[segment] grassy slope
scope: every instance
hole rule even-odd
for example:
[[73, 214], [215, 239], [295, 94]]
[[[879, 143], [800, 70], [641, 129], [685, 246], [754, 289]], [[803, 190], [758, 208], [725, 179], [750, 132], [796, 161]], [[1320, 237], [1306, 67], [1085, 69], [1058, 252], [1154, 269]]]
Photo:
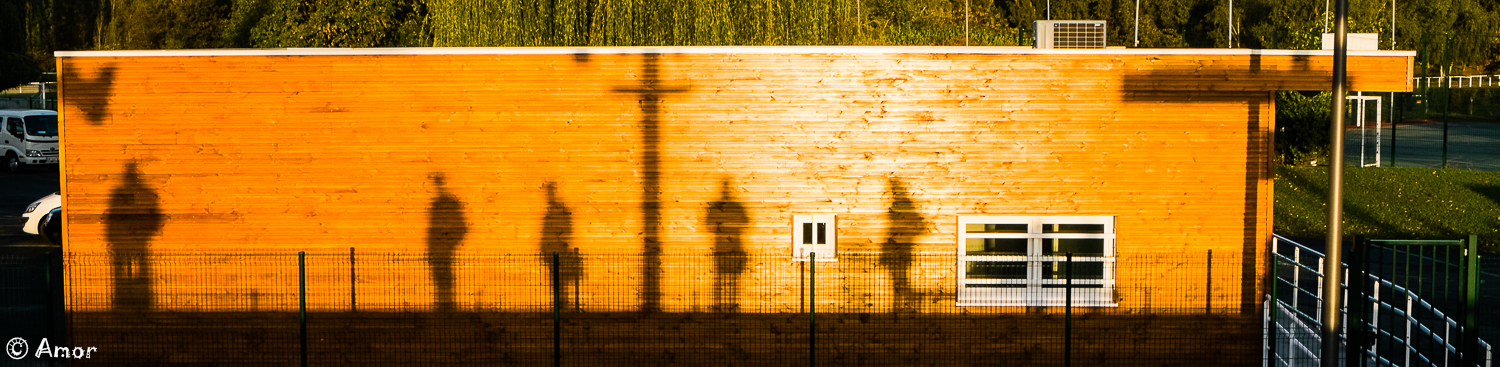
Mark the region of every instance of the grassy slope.
[[[1351, 168], [1344, 169], [1344, 235], [1364, 234], [1377, 238], [1398, 239], [1416, 238], [1431, 239], [1455, 239], [1476, 233], [1485, 252], [1500, 252], [1500, 173], [1489, 172], [1405, 168]], [[1277, 167], [1275, 175], [1274, 227], [1277, 233], [1299, 236], [1325, 236], [1327, 229], [1327, 203], [1328, 171], [1326, 167]]]

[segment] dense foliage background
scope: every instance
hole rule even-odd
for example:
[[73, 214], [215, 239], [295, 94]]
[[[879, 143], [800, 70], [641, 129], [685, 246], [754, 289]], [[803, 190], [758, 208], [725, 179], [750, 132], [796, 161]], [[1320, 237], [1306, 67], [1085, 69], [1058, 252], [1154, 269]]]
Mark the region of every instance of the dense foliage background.
[[[1013, 45], [1027, 42], [1024, 32], [1037, 19], [1047, 19], [1048, 0], [67, 0], [0, 0], [0, 52], [24, 55], [43, 70], [52, 70], [51, 51], [62, 50], [166, 49], [199, 48], [686, 45], [964, 45]], [[1234, 39], [1229, 42], [1229, 0], [1051, 0], [1051, 18], [1108, 20], [1110, 44], [1137, 47], [1177, 47], [1316, 48], [1327, 23], [1324, 0], [1234, 0]], [[1458, 69], [1495, 69], [1500, 18], [1498, 0], [1395, 0], [1396, 48], [1412, 50], [1428, 47], [1442, 54]], [[1383, 48], [1389, 48], [1392, 0], [1350, 0], [1352, 32], [1381, 33]], [[1139, 44], [1136, 40], [1136, 4], [1139, 8]]]

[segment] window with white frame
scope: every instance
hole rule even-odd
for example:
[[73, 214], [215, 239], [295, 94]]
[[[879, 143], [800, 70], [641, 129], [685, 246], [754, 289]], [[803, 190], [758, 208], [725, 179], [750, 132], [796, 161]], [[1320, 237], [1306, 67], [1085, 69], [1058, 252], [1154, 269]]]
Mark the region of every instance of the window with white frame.
[[1073, 306], [1114, 307], [1115, 237], [1112, 216], [960, 216], [958, 223], [958, 306], [1061, 306], [1065, 303], [1067, 284], [1067, 254], [1072, 253]]
[[811, 254], [815, 254], [817, 262], [837, 262], [837, 246], [836, 214], [794, 214], [793, 218], [792, 239], [793, 261], [808, 261]]

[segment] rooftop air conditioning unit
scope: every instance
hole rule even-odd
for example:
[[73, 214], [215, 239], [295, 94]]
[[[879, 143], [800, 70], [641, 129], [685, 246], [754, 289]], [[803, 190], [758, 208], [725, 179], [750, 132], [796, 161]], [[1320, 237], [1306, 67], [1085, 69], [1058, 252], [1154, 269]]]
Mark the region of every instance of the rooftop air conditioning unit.
[[1106, 22], [1094, 20], [1037, 20], [1035, 26], [1035, 42], [1036, 48], [1048, 49], [1053, 48], [1063, 49], [1068, 48], [1106, 48]]

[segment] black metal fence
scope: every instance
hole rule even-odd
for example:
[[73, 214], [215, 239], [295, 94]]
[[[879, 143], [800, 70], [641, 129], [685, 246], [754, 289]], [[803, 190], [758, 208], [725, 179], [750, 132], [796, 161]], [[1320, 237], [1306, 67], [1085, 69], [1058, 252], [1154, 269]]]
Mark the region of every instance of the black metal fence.
[[44, 339], [49, 341], [48, 348], [65, 340], [64, 310], [62, 304], [62, 266], [60, 253], [57, 249], [27, 247], [23, 248], [0, 248], [0, 340], [6, 341], [6, 357], [0, 357], [5, 366], [47, 366], [51, 362], [37, 358], [25, 358], [41, 346]]
[[1448, 88], [1452, 85], [1481, 84], [1461, 81], [1451, 85], [1445, 78], [1434, 86], [1418, 85], [1412, 93], [1364, 93], [1350, 96], [1344, 152], [1346, 165], [1355, 166], [1450, 168], [1489, 171], [1500, 171], [1500, 75], [1485, 79], [1482, 87]]
[[[1495, 337], [1496, 295], [1500, 295], [1500, 282], [1482, 280], [1495, 278], [1493, 267], [1499, 265], [1493, 258], [1464, 256], [1474, 248], [1458, 246], [1472, 240], [1421, 241], [1370, 240], [1352, 248], [1341, 271], [1346, 273], [1344, 290], [1346, 299], [1344, 328], [1353, 332], [1343, 333], [1340, 365], [1381, 366], [1487, 366], [1493, 364], [1494, 352], [1488, 341]], [[1308, 247], [1278, 235], [1272, 260], [1273, 281], [1269, 290], [1276, 302], [1268, 314], [1268, 343], [1272, 348], [1266, 366], [1316, 366], [1325, 356], [1321, 355], [1321, 325], [1324, 267], [1321, 243]], [[1478, 281], [1468, 281], [1469, 269], [1474, 269]], [[1468, 266], [1467, 260], [1476, 260], [1478, 266]], [[1478, 299], [1467, 298], [1477, 293]]]
[[535, 255], [436, 255], [423, 253], [219, 254], [165, 254], [73, 253], [67, 255], [71, 344], [100, 348], [85, 364], [150, 364], [163, 361], [225, 365], [298, 364], [305, 358], [310, 365], [370, 364], [761, 365], [989, 365], [1194, 365], [1208, 358], [1225, 363], [1259, 363], [1261, 356], [1261, 326], [1253, 282], [1240, 281], [1247, 267], [1236, 254], [1189, 251], [1181, 254], [1125, 256], [1109, 264], [1107, 285], [1075, 290], [1068, 308], [1066, 262], [1039, 262], [1039, 286], [980, 290], [1014, 291], [1013, 307], [958, 307], [957, 260], [953, 254], [922, 254], [897, 258], [875, 254], [841, 254], [835, 262], [796, 262], [785, 256], [655, 256]]

